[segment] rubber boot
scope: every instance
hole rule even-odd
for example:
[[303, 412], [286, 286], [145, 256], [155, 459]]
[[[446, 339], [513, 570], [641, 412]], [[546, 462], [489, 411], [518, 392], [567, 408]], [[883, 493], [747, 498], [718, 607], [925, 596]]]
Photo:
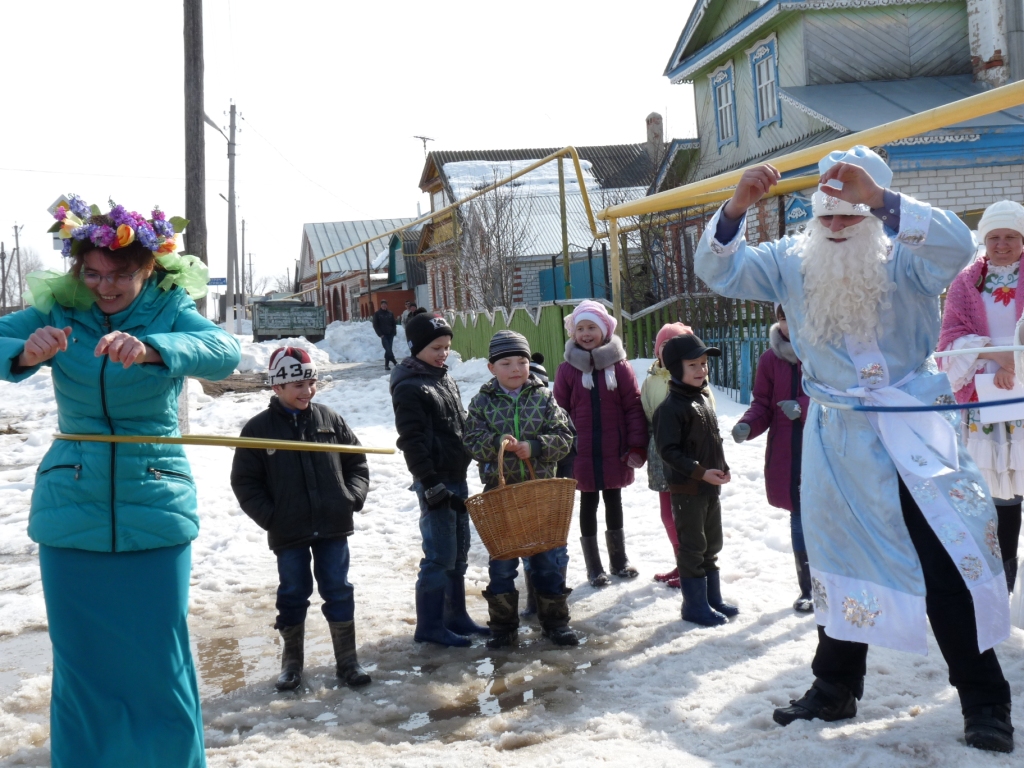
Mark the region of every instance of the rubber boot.
[[452, 632], [444, 627], [443, 618], [445, 598], [445, 591], [444, 587], [427, 590], [422, 588], [417, 583], [416, 596], [417, 624], [413, 639], [417, 642], [430, 642], [453, 647], [468, 647], [471, 643], [469, 637]]
[[588, 580], [591, 586], [596, 587], [602, 587], [609, 584], [609, 579], [604, 570], [596, 536], [588, 536], [580, 539], [586, 567]]
[[674, 580], [678, 581], [679, 576], [678, 567], [675, 567], [672, 571], [665, 573], [654, 575], [654, 581], [662, 583], [668, 583]]
[[574, 631], [569, 626], [570, 615], [566, 599], [572, 590], [564, 587], [562, 595], [545, 595], [538, 593], [536, 597], [538, 606], [538, 612], [543, 634], [558, 646], [577, 646], [579, 641]]
[[1015, 585], [1018, 568], [1018, 559], [1015, 558], [1004, 561], [1004, 572], [1006, 577], [1008, 592], [1012, 593]]
[[466, 604], [464, 575], [449, 575], [445, 590], [444, 627], [448, 630], [458, 635], [466, 635], [477, 634], [486, 636], [491, 634], [487, 627], [476, 624], [467, 613]]
[[304, 623], [292, 626], [279, 628], [283, 643], [282, 660], [282, 670], [275, 684], [276, 689], [280, 691], [292, 690], [298, 687], [301, 681], [301, 674], [304, 663]]
[[527, 618], [537, 614], [536, 595], [530, 572], [524, 568], [524, 579], [526, 591], [526, 604], [524, 608], [520, 613], [520, 617]]
[[349, 686], [357, 687], [369, 684], [371, 680], [370, 676], [360, 665], [357, 658], [354, 620], [344, 622], [328, 622], [336, 660], [336, 676]]
[[809, 720], [818, 719], [829, 722], [855, 717], [857, 710], [857, 693], [847, 686], [840, 683], [831, 683], [818, 678], [804, 696], [798, 700], [791, 700], [789, 707], [780, 707], [774, 710], [773, 719], [779, 724], [785, 726], [796, 720]]
[[724, 602], [721, 592], [720, 570], [710, 570], [706, 572], [707, 586], [707, 599], [710, 607], [725, 616], [730, 618], [739, 614], [739, 609], [734, 605]]
[[1009, 704], [1003, 705], [990, 705], [972, 708], [965, 714], [965, 739], [968, 746], [984, 750], [1011, 753], [1014, 748], [1013, 731]]
[[680, 579], [683, 596], [681, 615], [683, 620], [705, 626], [718, 626], [727, 623], [727, 617], [711, 607], [708, 602], [707, 577], [695, 577]]
[[493, 594], [486, 590], [482, 593], [487, 601], [489, 609], [489, 618], [488, 625], [492, 634], [486, 644], [488, 648], [496, 649], [513, 645], [516, 639], [519, 624], [518, 605], [519, 592], [514, 590], [509, 593]]
[[624, 531], [620, 529], [615, 531], [606, 531], [606, 541], [609, 557], [610, 570], [613, 575], [624, 578], [634, 578], [638, 576], [638, 571], [630, 564], [626, 555], [624, 543]]
[[810, 571], [807, 553], [804, 551], [795, 551], [794, 554], [800, 591], [800, 595], [793, 604], [793, 608], [798, 612], [805, 613], [813, 612], [814, 609], [813, 602]]

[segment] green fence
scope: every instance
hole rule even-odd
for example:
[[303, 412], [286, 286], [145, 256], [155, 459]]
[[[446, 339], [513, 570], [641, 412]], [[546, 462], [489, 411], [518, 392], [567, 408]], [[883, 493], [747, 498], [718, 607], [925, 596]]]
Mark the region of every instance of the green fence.
[[[766, 303], [729, 299], [713, 294], [692, 294], [673, 297], [633, 314], [624, 312], [622, 325], [619, 331], [630, 359], [654, 357], [654, 344], [657, 333], [664, 324], [681, 321], [691, 326], [702, 339], [721, 348], [724, 355], [710, 360], [710, 379], [715, 385], [728, 389], [742, 402], [747, 403], [758, 359], [768, 346], [768, 329], [774, 321], [772, 306]], [[453, 348], [465, 359], [486, 357], [490, 338], [498, 330], [511, 329], [523, 334], [529, 341], [532, 349], [544, 354], [548, 370], [551, 375], [563, 357], [566, 338], [563, 323], [578, 301], [545, 302], [535, 309], [520, 307], [507, 314], [505, 310], [447, 313], [454, 330]]]

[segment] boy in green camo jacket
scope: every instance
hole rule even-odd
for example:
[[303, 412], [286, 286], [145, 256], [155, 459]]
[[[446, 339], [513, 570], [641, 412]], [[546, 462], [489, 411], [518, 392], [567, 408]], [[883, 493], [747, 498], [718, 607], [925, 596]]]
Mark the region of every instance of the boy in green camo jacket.
[[[508, 441], [503, 464], [505, 482], [510, 484], [530, 479], [524, 459], [530, 459], [538, 479], [555, 478], [558, 461], [569, 453], [574, 438], [568, 415], [557, 404], [552, 393], [530, 370], [531, 353], [527, 339], [514, 331], [498, 331], [490, 341], [488, 369], [495, 376], [485, 384], [471, 402], [464, 437], [469, 451], [478, 462], [481, 479], [487, 491], [498, 485], [498, 453], [502, 441]], [[556, 549], [529, 556], [530, 568], [543, 633], [558, 645], [569, 646], [578, 645], [578, 639], [570, 627], [565, 574], [558, 566]], [[519, 623], [518, 598], [515, 581], [519, 559], [491, 560], [489, 564], [490, 584], [483, 594], [489, 605], [489, 626], [493, 634], [486, 644], [492, 648], [511, 646], [515, 641]]]

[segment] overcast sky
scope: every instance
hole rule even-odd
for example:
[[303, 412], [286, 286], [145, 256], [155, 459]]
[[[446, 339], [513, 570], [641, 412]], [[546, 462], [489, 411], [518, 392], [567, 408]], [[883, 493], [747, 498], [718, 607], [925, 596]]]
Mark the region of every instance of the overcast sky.
[[[330, 0], [204, 0], [206, 112], [225, 127], [230, 99], [241, 113], [236, 166], [239, 221], [246, 219], [246, 243], [257, 276], [280, 274], [298, 259], [303, 222], [415, 216], [424, 151], [415, 134], [435, 138], [429, 148], [449, 150], [633, 143], [645, 141], [645, 117], [654, 110], [666, 116], [666, 138], [695, 135], [691, 87], [670, 85], [662, 74], [693, 1], [646, 0], [627, 6], [571, 0], [531, 0], [493, 5], [475, 0], [370, 3]], [[22, 224], [21, 245], [35, 247], [53, 267], [62, 262], [52, 246], [46, 207], [62, 193], [75, 192], [106, 209], [107, 198], [144, 213], [156, 203], [171, 214], [184, 215], [183, 65], [182, 2], [100, 0], [76, 5], [0, 0], [4, 105], [0, 149], [0, 240], [12, 251], [14, 223]], [[206, 128], [207, 206], [211, 276], [225, 275], [227, 205], [217, 194], [227, 194], [226, 142], [214, 129]]]

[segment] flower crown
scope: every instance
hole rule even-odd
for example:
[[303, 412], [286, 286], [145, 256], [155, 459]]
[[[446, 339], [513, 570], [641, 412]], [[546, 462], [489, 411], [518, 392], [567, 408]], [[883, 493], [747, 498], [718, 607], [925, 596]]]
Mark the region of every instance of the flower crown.
[[69, 194], [66, 205], [63, 199], [54, 211], [55, 224], [47, 231], [57, 234], [62, 240], [62, 255], [66, 257], [79, 255], [89, 243], [96, 247], [117, 250], [137, 241], [157, 256], [175, 253], [176, 235], [184, 230], [189, 221], [180, 217], [167, 218], [164, 212], [155, 206], [148, 220], [137, 212], [129, 211], [110, 200], [111, 210], [105, 216], [114, 226], [103, 223], [86, 223], [93, 217], [104, 216], [97, 205], [88, 206], [78, 195]]

